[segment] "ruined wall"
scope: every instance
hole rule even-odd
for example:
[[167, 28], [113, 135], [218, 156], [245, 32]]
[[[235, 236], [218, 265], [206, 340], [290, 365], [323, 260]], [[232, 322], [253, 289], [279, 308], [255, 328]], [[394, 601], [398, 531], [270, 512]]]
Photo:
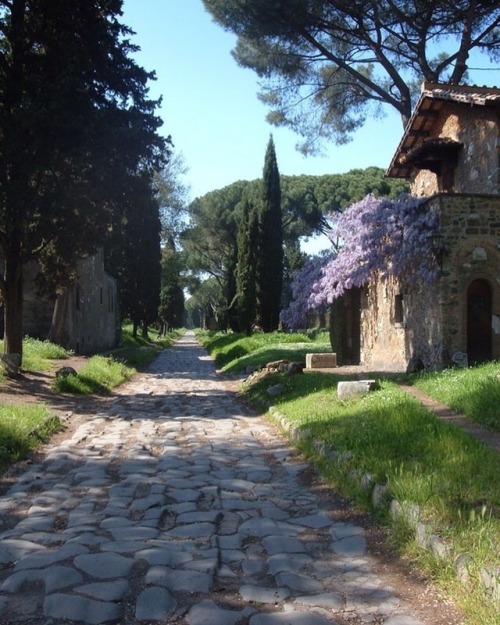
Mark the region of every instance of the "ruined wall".
[[361, 332], [360, 359], [362, 364], [374, 369], [384, 370], [389, 368], [400, 369], [405, 367], [407, 358], [406, 353], [404, 324], [395, 322], [394, 316], [395, 308], [395, 295], [399, 293], [399, 287], [393, 280], [387, 281], [376, 280], [365, 289], [361, 302]]
[[[461, 104], [449, 102], [441, 109], [430, 134], [434, 138], [449, 138], [462, 143], [464, 147], [460, 151], [455, 176], [454, 191], [460, 193], [500, 193], [499, 153], [500, 147], [500, 122], [497, 108], [482, 106], [465, 106]], [[439, 192], [437, 175], [428, 170], [421, 170], [416, 175], [411, 186], [411, 194], [421, 197], [429, 196]]]
[[117, 298], [117, 290], [116, 281], [104, 271], [103, 255], [101, 251], [96, 254], [79, 262], [77, 270], [77, 279], [73, 285], [58, 296], [52, 321], [51, 339], [80, 354], [89, 354], [116, 346], [120, 337], [120, 321]]
[[[409, 289], [395, 280], [379, 281], [370, 286], [362, 313], [362, 363], [373, 369], [382, 369], [405, 370], [412, 356], [419, 358], [427, 369], [437, 369], [441, 367], [443, 351], [442, 330], [442, 317], [437, 295], [437, 285]], [[401, 316], [395, 313], [399, 305], [401, 309]]]
[[444, 274], [440, 282], [440, 297], [442, 301], [443, 317], [445, 321], [443, 341], [450, 356], [456, 351], [467, 352], [467, 290], [472, 281], [480, 279], [485, 280], [490, 286], [492, 294], [492, 346], [493, 358], [500, 358], [500, 196], [474, 195], [438, 195], [430, 200], [432, 207], [439, 212], [441, 230], [448, 253], [444, 258]]
[[433, 285], [408, 287], [391, 280], [384, 282], [379, 280], [370, 285], [362, 303], [361, 362], [372, 368], [405, 368], [412, 356], [420, 358], [427, 369], [438, 369], [452, 364], [452, 358], [458, 352], [467, 352], [467, 290], [474, 280], [483, 279], [490, 285], [492, 297], [491, 335], [493, 359], [500, 359], [500, 196], [441, 194], [429, 199], [431, 206], [440, 215], [440, 226], [446, 253], [443, 258], [443, 274]]
[[104, 271], [103, 253], [101, 251], [96, 254], [80, 261], [77, 267], [77, 279], [73, 286], [67, 288], [55, 299], [42, 296], [36, 290], [35, 279], [39, 270], [37, 263], [30, 263], [25, 268], [24, 274], [25, 280], [24, 293], [23, 334], [44, 340], [48, 339], [78, 353], [89, 354], [115, 347], [120, 339], [121, 324], [117, 298], [117, 285], [115, 280]]

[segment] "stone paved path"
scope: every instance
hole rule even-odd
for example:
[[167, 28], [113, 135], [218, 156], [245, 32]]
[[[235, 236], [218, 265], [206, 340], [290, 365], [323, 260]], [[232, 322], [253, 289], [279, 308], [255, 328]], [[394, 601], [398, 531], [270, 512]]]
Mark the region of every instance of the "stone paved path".
[[43, 463], [32, 466], [0, 500], [0, 623], [28, 625], [181, 623], [187, 625], [320, 625], [354, 623], [393, 625], [424, 625], [375, 571], [374, 560], [367, 552], [364, 528], [349, 523], [334, 521], [313, 491], [303, 488], [298, 477], [304, 468], [265, 420], [252, 415], [216, 374], [213, 363], [189, 333], [173, 347], [160, 355], [149, 372], [122, 386], [116, 398], [63, 442], [50, 447]]

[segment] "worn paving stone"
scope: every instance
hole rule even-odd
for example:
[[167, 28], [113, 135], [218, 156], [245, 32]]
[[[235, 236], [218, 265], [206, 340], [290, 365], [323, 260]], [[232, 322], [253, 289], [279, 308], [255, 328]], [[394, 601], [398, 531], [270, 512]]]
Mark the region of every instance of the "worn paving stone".
[[152, 585], [165, 587], [172, 591], [178, 591], [208, 593], [212, 587], [213, 576], [209, 573], [198, 572], [191, 570], [170, 569], [166, 567], [154, 566], [149, 569], [145, 579], [147, 585]]
[[108, 582], [92, 583], [76, 587], [74, 590], [80, 594], [87, 595], [93, 598], [105, 601], [112, 601], [114, 602], [122, 600], [129, 591], [130, 587], [129, 583], [125, 580], [119, 580]]
[[286, 612], [267, 614], [259, 614], [252, 617], [249, 622], [249, 625], [336, 625], [336, 621], [332, 619], [314, 613], [294, 611], [286, 611]]
[[177, 609], [177, 601], [165, 588], [148, 588], [141, 592], [137, 600], [135, 614], [135, 618], [140, 621], [154, 621], [165, 622], [168, 618]]
[[275, 578], [279, 586], [284, 586], [289, 588], [297, 593], [318, 593], [324, 590], [323, 585], [318, 581], [308, 575], [287, 571], [276, 574]]
[[100, 625], [118, 620], [122, 616], [122, 611], [119, 605], [115, 603], [99, 601], [83, 597], [73, 594], [64, 594], [56, 593], [50, 595], [45, 599], [43, 608], [45, 617], [61, 619], [65, 619], [76, 622], [84, 622], [93, 625]]
[[250, 607], [246, 607], [241, 610], [231, 610], [225, 609], [219, 606], [212, 600], [204, 600], [199, 603], [189, 610], [186, 620], [189, 625], [235, 625], [239, 622], [255, 613], [254, 609]]
[[288, 598], [291, 594], [289, 590], [285, 588], [273, 588], [248, 585], [243, 585], [240, 589], [240, 594], [243, 600], [249, 603], [254, 603], [275, 604]]
[[128, 575], [133, 565], [133, 559], [125, 557], [121, 555], [113, 553], [90, 554], [77, 556], [74, 562], [77, 567], [89, 575], [97, 579], [106, 579], [117, 578]]

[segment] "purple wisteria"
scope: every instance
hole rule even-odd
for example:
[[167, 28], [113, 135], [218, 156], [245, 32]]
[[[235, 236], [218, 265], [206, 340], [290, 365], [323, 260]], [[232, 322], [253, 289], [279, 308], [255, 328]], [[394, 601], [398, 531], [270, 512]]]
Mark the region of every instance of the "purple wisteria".
[[392, 276], [408, 283], [419, 281], [428, 284], [434, 281], [438, 274], [438, 267], [430, 245], [430, 235], [436, 232], [438, 225], [438, 215], [430, 210], [427, 200], [404, 194], [393, 200], [368, 195], [362, 200], [352, 205], [342, 213], [330, 216], [332, 228], [328, 236], [339, 249], [338, 253], [310, 259], [301, 271], [294, 276], [293, 289], [295, 300], [281, 316], [290, 328], [302, 327], [308, 311], [320, 309], [326, 306], [352, 288], [364, 286], [377, 276], [382, 280]]
[[289, 329], [294, 329], [306, 328], [308, 324], [307, 320], [308, 313], [313, 310], [320, 311], [323, 307], [326, 311], [326, 305], [314, 305], [311, 300], [311, 286], [319, 282], [323, 275], [323, 270], [327, 263], [331, 261], [333, 253], [325, 252], [317, 256], [309, 256], [300, 270], [293, 273], [292, 278], [292, 291], [293, 299], [288, 308], [281, 312], [280, 318], [285, 327]]

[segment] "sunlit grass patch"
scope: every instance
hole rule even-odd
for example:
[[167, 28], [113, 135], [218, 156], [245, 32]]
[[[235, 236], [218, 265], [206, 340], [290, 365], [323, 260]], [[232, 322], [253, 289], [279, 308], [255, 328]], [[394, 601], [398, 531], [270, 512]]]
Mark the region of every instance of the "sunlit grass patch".
[[136, 370], [128, 366], [109, 357], [97, 356], [92, 356], [78, 373], [63, 377], [59, 377], [54, 380], [53, 387], [55, 391], [81, 394], [107, 394], [112, 389], [132, 377]]
[[467, 416], [472, 420], [500, 432], [500, 362], [496, 361], [465, 369], [451, 369], [433, 373], [424, 373], [414, 376], [412, 380], [415, 386], [421, 389], [435, 399], [450, 406], [455, 410]]
[[[46, 340], [41, 340], [28, 337], [23, 338], [23, 351], [22, 368], [29, 371], [48, 371], [52, 369], [53, 365], [52, 361], [58, 359], [65, 359], [70, 357], [72, 352]], [[3, 341], [0, 340], [0, 352], [3, 352]]]
[[6, 466], [25, 457], [42, 443], [48, 441], [51, 435], [60, 428], [60, 422], [55, 416], [51, 415], [47, 408], [43, 406], [14, 405], [10, 406], [0, 405], [0, 470], [4, 470]]
[[212, 356], [219, 368], [228, 373], [236, 373], [243, 372], [247, 368], [256, 368], [274, 360], [285, 359], [292, 361], [305, 361], [306, 354], [310, 352], [331, 352], [328, 334], [324, 333], [309, 335], [305, 333], [253, 333], [250, 337], [243, 334], [202, 331], [197, 332], [197, 338]]

